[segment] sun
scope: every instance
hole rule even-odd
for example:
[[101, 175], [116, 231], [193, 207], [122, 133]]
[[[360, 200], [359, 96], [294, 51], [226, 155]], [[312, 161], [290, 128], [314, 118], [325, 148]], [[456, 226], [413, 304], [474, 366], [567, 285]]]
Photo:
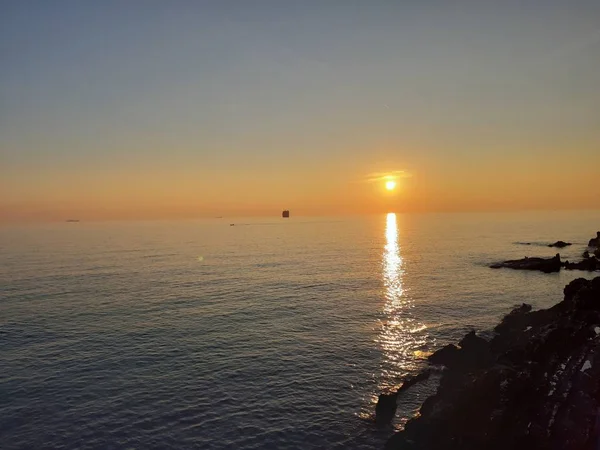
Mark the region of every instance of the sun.
[[394, 190], [396, 186], [396, 182], [392, 180], [388, 180], [390, 181], [386, 181], [385, 185], [386, 189], [390, 191]]

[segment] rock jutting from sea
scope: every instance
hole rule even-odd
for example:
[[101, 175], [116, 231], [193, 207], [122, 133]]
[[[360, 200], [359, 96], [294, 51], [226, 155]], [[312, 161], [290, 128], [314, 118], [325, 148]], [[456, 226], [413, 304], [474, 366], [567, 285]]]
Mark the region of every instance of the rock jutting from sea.
[[418, 450], [449, 449], [475, 450], [486, 449], [539, 449], [588, 450], [597, 449], [600, 439], [600, 276], [592, 280], [576, 279], [565, 287], [563, 300], [551, 308], [532, 312], [530, 305], [524, 304], [510, 312], [495, 329], [497, 335], [488, 341], [471, 332], [457, 345], [448, 345], [429, 356], [430, 363], [445, 366], [437, 393], [426, 400], [421, 407], [419, 416], [408, 421], [404, 429], [391, 437], [385, 446], [387, 450], [413, 449]]
[[[535, 270], [547, 273], [558, 272], [563, 268], [569, 270], [600, 271], [600, 230], [595, 238], [590, 239], [588, 246], [589, 250], [585, 250], [583, 254], [583, 260], [577, 262], [561, 261], [560, 253], [551, 258], [527, 257], [521, 259], [504, 261], [491, 264], [490, 267], [495, 269], [502, 268], [508, 268], [518, 270]], [[547, 246], [563, 248], [573, 244], [562, 241], [558, 241]]]

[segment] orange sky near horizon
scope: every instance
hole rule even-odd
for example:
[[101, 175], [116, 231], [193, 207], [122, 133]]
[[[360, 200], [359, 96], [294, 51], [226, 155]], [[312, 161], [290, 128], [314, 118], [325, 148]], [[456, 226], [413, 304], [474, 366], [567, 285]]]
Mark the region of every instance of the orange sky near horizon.
[[[59, 221], [69, 218], [89, 220], [187, 218], [224, 216], [263, 216], [278, 215], [283, 208], [291, 209], [294, 215], [334, 215], [400, 212], [504, 211], [534, 209], [593, 209], [600, 205], [598, 190], [591, 188], [600, 166], [600, 157], [593, 157], [581, 164], [558, 156], [551, 158], [526, 157], [507, 161], [501, 159], [480, 163], [474, 167], [440, 161], [421, 166], [394, 166], [392, 171], [379, 166], [377, 170], [366, 171], [368, 164], [321, 167], [317, 170], [304, 167], [270, 170], [254, 168], [247, 170], [236, 168], [225, 172], [198, 172], [192, 167], [121, 167], [117, 169], [94, 169], [58, 172], [51, 172], [40, 168], [33, 176], [34, 182], [22, 184], [18, 176], [2, 178], [2, 201], [0, 205], [0, 221]], [[394, 177], [398, 185], [392, 192], [385, 190], [385, 180], [369, 181], [370, 173], [391, 173], [401, 168], [411, 176]]]
[[[348, 4], [344, 2], [205, 2], [177, 4], [159, 2], [142, 9], [130, 3], [40, 2], [34, 9], [15, 1], [0, 12], [3, 69], [0, 73], [0, 221], [143, 219], [276, 215], [286, 207], [295, 215], [331, 215], [397, 212], [500, 211], [535, 209], [600, 209], [600, 189], [596, 188], [600, 165], [600, 3], [586, 0], [552, 1], [543, 7], [510, 0], [496, 3], [382, 2]], [[401, 173], [396, 190], [388, 193], [372, 174]]]

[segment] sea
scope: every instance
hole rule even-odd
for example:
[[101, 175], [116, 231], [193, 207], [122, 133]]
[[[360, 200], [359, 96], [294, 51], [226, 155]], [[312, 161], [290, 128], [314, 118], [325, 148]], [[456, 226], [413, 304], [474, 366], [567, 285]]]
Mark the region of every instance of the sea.
[[[564, 286], [577, 277], [592, 278], [591, 272], [566, 271], [551, 274], [488, 268], [489, 264], [506, 259], [561, 254], [562, 259], [579, 260], [588, 240], [600, 229], [600, 211], [512, 213], [388, 214], [354, 217], [239, 218], [141, 222], [89, 222], [0, 226], [0, 447], [4, 449], [381, 449], [388, 438], [416, 413], [424, 399], [436, 391], [437, 376], [400, 394], [397, 417], [391, 426], [376, 427], [373, 417], [377, 395], [399, 387], [404, 379], [426, 366], [426, 357], [437, 348], [458, 340], [472, 329], [489, 338], [500, 318], [523, 301], [541, 309], [561, 301]], [[573, 243], [562, 250], [546, 246], [559, 239]]]

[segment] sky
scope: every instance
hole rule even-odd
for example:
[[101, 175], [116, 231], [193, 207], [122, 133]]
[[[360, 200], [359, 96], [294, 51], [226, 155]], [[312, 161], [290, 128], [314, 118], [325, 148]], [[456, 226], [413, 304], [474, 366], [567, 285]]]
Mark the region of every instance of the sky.
[[[180, 1], [0, 0], [0, 221], [29, 220], [166, 218], [247, 215], [276, 215], [286, 207], [297, 215], [365, 214], [382, 212], [469, 211], [581, 208], [600, 208], [600, 6], [600, 1], [386, 1], [322, 0]], [[397, 190], [387, 192], [382, 181], [387, 173], [397, 178]]]

